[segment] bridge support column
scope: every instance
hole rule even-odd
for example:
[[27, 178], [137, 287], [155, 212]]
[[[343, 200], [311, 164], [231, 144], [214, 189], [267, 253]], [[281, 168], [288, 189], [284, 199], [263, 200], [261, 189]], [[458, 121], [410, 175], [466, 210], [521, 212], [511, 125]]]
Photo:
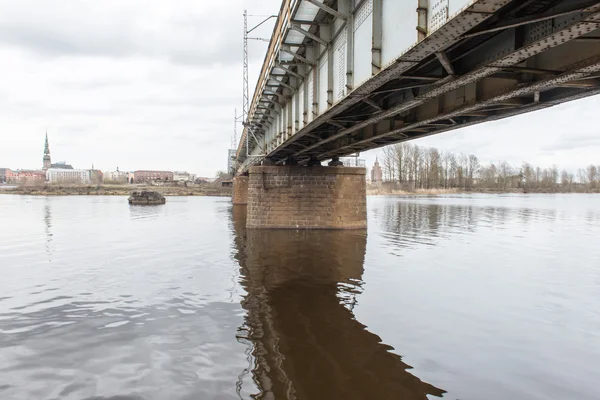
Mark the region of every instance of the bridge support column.
[[233, 178], [233, 191], [232, 200], [234, 205], [244, 205], [248, 203], [248, 190], [249, 176], [237, 176]]
[[316, 229], [366, 229], [366, 168], [333, 167], [275, 166], [256, 166], [250, 168], [248, 192], [247, 228]]

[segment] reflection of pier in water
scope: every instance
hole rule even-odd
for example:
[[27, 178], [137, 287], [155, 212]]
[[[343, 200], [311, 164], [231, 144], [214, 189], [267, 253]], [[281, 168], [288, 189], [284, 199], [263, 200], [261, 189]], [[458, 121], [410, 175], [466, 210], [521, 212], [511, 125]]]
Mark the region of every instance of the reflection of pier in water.
[[243, 285], [247, 292], [242, 304], [246, 312], [244, 327], [240, 328], [240, 336], [251, 343], [254, 362], [251, 367], [254, 380], [262, 393], [256, 398], [267, 399], [425, 399], [427, 395], [441, 396], [444, 391], [422, 381], [407, 371], [410, 367], [374, 334], [356, 320], [351, 310], [356, 294], [360, 292], [366, 244], [366, 231], [319, 231], [245, 230], [245, 207], [235, 206], [232, 211], [238, 260], [240, 264]]

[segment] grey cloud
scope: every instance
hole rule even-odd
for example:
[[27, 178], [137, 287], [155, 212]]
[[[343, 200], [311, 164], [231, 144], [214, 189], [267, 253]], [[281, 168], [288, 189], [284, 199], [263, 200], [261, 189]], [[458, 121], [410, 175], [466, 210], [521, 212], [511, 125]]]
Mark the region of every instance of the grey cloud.
[[166, 98], [160, 97], [140, 99], [141, 100], [135, 102], [136, 105], [141, 106], [181, 107], [221, 107], [228, 104], [231, 104], [237, 101], [239, 96], [232, 95], [230, 96], [215, 96], [211, 93], [208, 93], [204, 96], [200, 96], [181, 98]]
[[86, 136], [92, 134], [94, 130], [98, 127], [98, 124], [90, 123], [84, 124], [71, 124], [61, 127], [61, 134], [69, 135], [74, 134], [81, 136]]
[[128, 43], [127, 37], [118, 35], [113, 32], [107, 32], [99, 37], [92, 37], [89, 32], [81, 35], [48, 26], [35, 26], [24, 24], [8, 24], [4, 22], [0, 27], [0, 42], [20, 48], [25, 48], [44, 56], [77, 55], [77, 54], [123, 56], [129, 55], [134, 49], [132, 43]]
[[588, 135], [584, 135], [576, 134], [572, 135], [566, 134], [563, 135], [557, 140], [551, 144], [543, 146], [541, 149], [546, 152], [561, 151], [569, 150], [578, 149], [586, 147], [600, 147], [600, 132], [594, 136]]
[[[236, 63], [241, 63], [241, 19], [238, 15], [238, 23], [222, 24], [224, 16], [233, 19], [228, 9], [218, 10], [222, 15], [196, 14], [163, 18], [160, 26], [151, 26], [155, 22], [151, 16], [145, 16], [143, 8], [130, 12], [123, 10], [113, 10], [113, 12], [95, 12], [98, 4], [89, 9], [72, 3], [73, 9], [67, 12], [56, 6], [58, 2], [49, 1], [45, 4], [25, 2], [13, 3], [6, 14], [0, 5], [0, 43], [23, 49], [27, 49], [37, 55], [45, 57], [78, 56], [82, 55], [121, 58], [136, 56], [167, 60], [175, 64], [190, 65], [210, 65]], [[44, 18], [33, 18], [26, 11], [28, 6], [41, 7]], [[258, 60], [262, 59], [262, 54], [250, 51], [250, 58]]]
[[123, 88], [131, 85], [131, 81], [124, 79], [115, 78], [111, 79], [106, 78], [104, 79], [91, 80], [84, 82], [57, 82], [57, 86], [61, 88], [67, 89], [78, 90], [90, 90], [112, 88], [118, 87]]

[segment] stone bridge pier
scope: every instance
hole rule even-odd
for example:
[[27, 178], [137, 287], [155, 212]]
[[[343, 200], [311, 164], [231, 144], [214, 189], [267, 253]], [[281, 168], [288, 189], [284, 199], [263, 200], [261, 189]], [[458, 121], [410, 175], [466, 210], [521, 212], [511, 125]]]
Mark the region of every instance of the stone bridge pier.
[[234, 179], [233, 204], [247, 204], [247, 228], [310, 229], [366, 229], [366, 168], [335, 166], [290, 166], [255, 166], [250, 168], [248, 177], [239, 176]]
[[233, 178], [233, 184], [232, 201], [234, 205], [244, 205], [248, 203], [248, 185], [249, 177], [244, 175], [240, 175]]

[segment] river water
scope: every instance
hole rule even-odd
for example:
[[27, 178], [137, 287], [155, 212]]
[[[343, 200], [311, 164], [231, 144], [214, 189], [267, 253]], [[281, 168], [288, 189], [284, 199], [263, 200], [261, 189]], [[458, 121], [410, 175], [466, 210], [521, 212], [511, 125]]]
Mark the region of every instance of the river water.
[[175, 197], [159, 207], [130, 207], [124, 197], [30, 197], [4, 195], [0, 197], [0, 399], [142, 399], [146, 400], [237, 399], [522, 399], [599, 399], [600, 376], [600, 197], [592, 195], [475, 195], [436, 197], [368, 197], [368, 231], [278, 231], [245, 229], [245, 208], [231, 205], [229, 198]]

